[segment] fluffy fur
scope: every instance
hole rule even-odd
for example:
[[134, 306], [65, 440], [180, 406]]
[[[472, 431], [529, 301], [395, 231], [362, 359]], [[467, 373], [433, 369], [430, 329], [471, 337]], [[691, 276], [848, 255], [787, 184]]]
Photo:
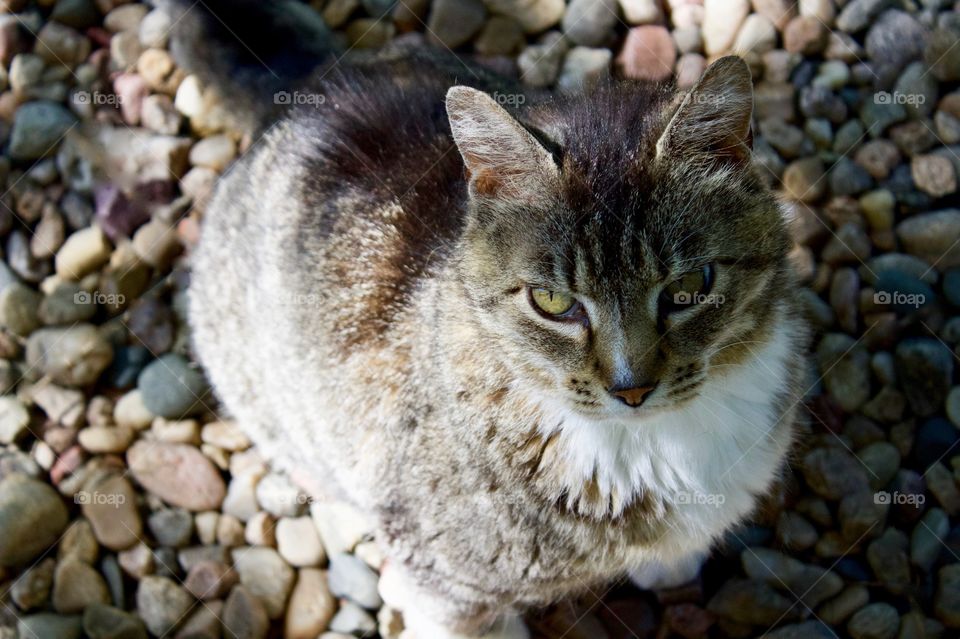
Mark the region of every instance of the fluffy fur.
[[[678, 97], [667, 87], [619, 83], [573, 99], [532, 99], [510, 113], [488, 96], [521, 90], [510, 82], [448, 58], [420, 55], [340, 66], [301, 90], [323, 95], [323, 105], [296, 110], [277, 122], [217, 186], [192, 263], [191, 314], [196, 348], [222, 401], [276, 465], [310, 473], [370, 515], [388, 559], [392, 596], [419, 637], [518, 635], [515, 608], [544, 604], [632, 570], [675, 568], [706, 552], [715, 539], [746, 514], [776, 476], [791, 441], [803, 350], [803, 328], [793, 307], [787, 236], [778, 204], [749, 165], [750, 77], [741, 60], [717, 61], [690, 95]], [[716, 271], [710, 302], [666, 313], [660, 293], [670, 282], [709, 263]], [[586, 321], [553, 321], [530, 305], [529, 286], [567, 291], [582, 302]], [[611, 386], [652, 382], [657, 386], [640, 408], [627, 407], [608, 392]]]

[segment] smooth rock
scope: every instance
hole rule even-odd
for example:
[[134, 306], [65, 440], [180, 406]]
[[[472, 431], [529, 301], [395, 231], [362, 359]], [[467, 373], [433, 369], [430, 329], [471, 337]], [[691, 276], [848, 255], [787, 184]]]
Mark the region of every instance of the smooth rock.
[[68, 524], [68, 513], [60, 496], [47, 484], [20, 474], [11, 474], [0, 482], [0, 566], [13, 567], [33, 560], [57, 541]]
[[127, 451], [127, 460], [132, 474], [141, 485], [170, 504], [192, 511], [216, 510], [223, 501], [226, 489], [223, 479], [211, 461], [193, 446], [140, 440]]
[[250, 547], [234, 550], [235, 569], [239, 573], [241, 582], [253, 595], [262, 601], [270, 619], [277, 619], [283, 615], [286, 601], [294, 582], [295, 572], [274, 549], [266, 547]]

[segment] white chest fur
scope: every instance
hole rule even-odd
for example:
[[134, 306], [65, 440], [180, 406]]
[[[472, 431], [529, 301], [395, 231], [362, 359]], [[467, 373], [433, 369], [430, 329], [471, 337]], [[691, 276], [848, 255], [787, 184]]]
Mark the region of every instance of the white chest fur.
[[618, 503], [627, 504], [645, 493], [674, 506], [675, 520], [670, 522], [670, 531], [652, 551], [663, 559], [706, 549], [718, 535], [753, 509], [755, 497], [769, 486], [790, 443], [784, 427], [775, 438], [772, 427], [791, 416], [778, 414], [776, 396], [783, 390], [789, 376], [791, 345], [787, 327], [781, 327], [743, 364], [720, 374], [713, 373], [697, 397], [674, 409], [634, 423], [593, 421], [571, 413], [557, 415], [563, 419], [543, 421], [547, 424], [560, 422], [555, 431], [544, 434], [558, 436], [557, 449], [565, 460], [563, 481], [573, 494], [594, 476], [602, 494], [618, 493]]

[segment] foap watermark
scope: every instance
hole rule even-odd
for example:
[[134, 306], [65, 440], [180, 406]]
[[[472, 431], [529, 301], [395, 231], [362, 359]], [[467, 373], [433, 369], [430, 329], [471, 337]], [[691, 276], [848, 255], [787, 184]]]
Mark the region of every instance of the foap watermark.
[[95, 304], [117, 306], [122, 306], [125, 302], [125, 295], [117, 293], [103, 293], [99, 291], [81, 291], [74, 294], [73, 299], [75, 305], [86, 305]]
[[126, 503], [126, 496], [122, 494], [112, 493], [106, 493], [95, 491], [87, 491], [81, 490], [74, 495], [74, 502], [79, 505], [104, 505], [117, 507]]
[[503, 93], [495, 92], [491, 95], [495, 102], [502, 106], [510, 106], [515, 107], [522, 106], [526, 101], [526, 96], [521, 93]]
[[876, 291], [873, 298], [876, 305], [884, 306], [891, 305], [901, 307], [908, 307], [919, 308], [926, 304], [926, 296], [921, 293], [905, 293], [897, 291]]
[[880, 505], [910, 505], [918, 508], [924, 505], [925, 501], [925, 495], [921, 493], [920, 494], [908, 493], [901, 493], [897, 491], [892, 492], [882, 491], [874, 493], [874, 503]]
[[82, 105], [90, 104], [96, 106], [110, 106], [117, 107], [121, 105], [123, 101], [122, 96], [111, 92], [93, 91], [79, 90], [74, 93], [73, 98], [76, 103]]
[[681, 306], [710, 305], [715, 306], [719, 306], [724, 303], [724, 296], [712, 293], [706, 294], [697, 292], [680, 291], [674, 294], [674, 304]]
[[717, 92], [705, 91], [696, 91], [689, 94], [689, 100], [691, 104], [701, 104], [717, 106], [725, 104], [727, 100], [726, 94]]
[[278, 91], [273, 95], [274, 104], [291, 106], [296, 105], [305, 105], [317, 107], [324, 105], [326, 101], [326, 96], [321, 93], [313, 93], [297, 91], [290, 92], [286, 91]]
[[725, 504], [726, 498], [724, 494], [718, 493], [704, 493], [697, 491], [688, 492], [684, 491], [677, 494], [675, 502], [678, 505], [702, 505], [715, 507], [719, 508]]
[[319, 307], [322, 302], [321, 298], [318, 294], [310, 293], [296, 293], [283, 291], [269, 294], [261, 300], [261, 303], [270, 307], [281, 307], [285, 308], [294, 307]]
[[881, 91], [874, 94], [874, 104], [892, 104], [918, 106], [923, 105], [926, 101], [926, 95], [918, 93], [903, 93], [896, 91], [893, 92]]

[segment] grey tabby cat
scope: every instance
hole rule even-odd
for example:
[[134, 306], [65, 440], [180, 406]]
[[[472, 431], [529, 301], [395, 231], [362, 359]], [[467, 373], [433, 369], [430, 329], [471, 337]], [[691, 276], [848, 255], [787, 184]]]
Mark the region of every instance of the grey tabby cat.
[[[267, 132], [221, 181], [203, 223], [202, 238], [192, 259], [191, 314], [195, 347], [221, 399], [273, 464], [307, 471], [371, 517], [387, 560], [381, 585], [386, 601], [401, 610], [410, 633], [419, 639], [527, 636], [518, 613], [630, 572], [644, 586], [689, 580], [713, 542], [748, 513], [781, 471], [792, 437], [803, 367], [804, 329], [794, 304], [788, 235], [779, 203], [750, 165], [752, 83], [745, 62], [729, 56], [712, 64], [693, 91], [681, 94], [659, 86], [618, 82], [572, 98], [530, 97], [522, 108], [507, 111], [491, 95], [520, 94], [510, 81], [441, 54], [410, 53], [348, 63], [314, 60], [289, 74], [290, 82], [316, 67], [315, 80], [290, 86], [316, 100], [278, 115], [269, 106], [251, 111]], [[289, 24], [266, 28], [279, 4], [238, 3], [223, 12], [233, 34], [244, 34], [243, 18], [273, 37], [275, 47], [312, 55]], [[233, 79], [291, 60], [260, 50], [254, 63], [233, 40], [232, 58], [219, 58], [216, 20], [189, 27], [206, 38], [206, 54], [180, 46], [184, 63], [250, 64]]]

